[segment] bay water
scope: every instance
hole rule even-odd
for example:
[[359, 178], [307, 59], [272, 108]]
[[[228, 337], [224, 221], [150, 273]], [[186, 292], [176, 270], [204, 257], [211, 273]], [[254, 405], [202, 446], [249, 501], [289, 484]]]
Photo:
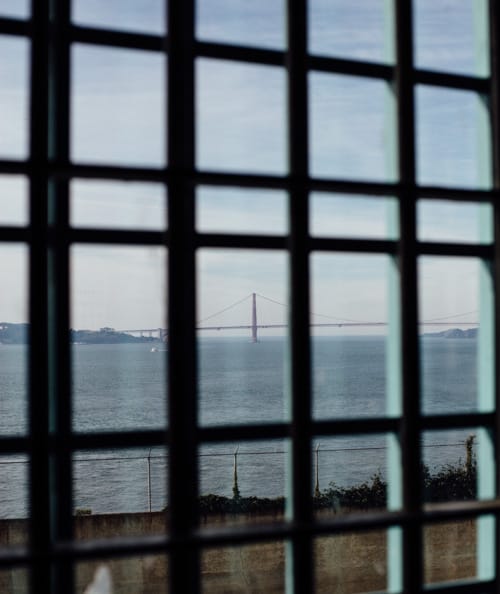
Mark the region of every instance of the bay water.
[[[164, 393], [167, 377], [165, 352], [152, 352], [149, 344], [119, 345], [73, 345], [73, 397], [74, 431], [85, 432], [149, 429], [162, 429], [168, 422]], [[258, 344], [251, 344], [246, 337], [201, 338], [199, 342], [199, 424], [205, 426], [264, 423], [287, 421], [290, 417], [287, 393], [287, 341], [280, 337], [263, 337]], [[386, 415], [386, 385], [387, 373], [386, 338], [381, 336], [324, 336], [312, 338], [313, 416], [317, 420], [342, 418], [379, 417]], [[74, 507], [91, 509], [93, 513], [157, 510], [167, 505], [168, 452], [162, 447], [144, 448], [134, 448], [76, 452], [74, 458]], [[200, 492], [232, 496], [234, 464], [236, 459], [239, 490], [242, 496], [275, 497], [285, 495], [290, 447], [288, 440], [259, 440], [235, 443], [205, 444], [199, 450]], [[422, 337], [422, 408], [424, 413], [469, 412], [477, 409], [477, 341], [473, 339], [451, 339]], [[310, 454], [319, 489], [326, 489], [331, 485], [348, 486], [366, 481], [376, 473], [387, 476], [387, 435], [354, 436], [337, 437], [317, 436]], [[0, 345], [0, 430], [3, 435], [25, 434], [27, 430], [26, 369], [27, 349], [20, 345]], [[0, 457], [0, 517], [26, 517], [28, 508], [28, 459], [21, 455]], [[464, 463], [465, 454], [464, 441], [474, 428], [465, 430], [441, 431], [424, 434], [422, 441], [422, 457], [432, 471], [446, 464]]]

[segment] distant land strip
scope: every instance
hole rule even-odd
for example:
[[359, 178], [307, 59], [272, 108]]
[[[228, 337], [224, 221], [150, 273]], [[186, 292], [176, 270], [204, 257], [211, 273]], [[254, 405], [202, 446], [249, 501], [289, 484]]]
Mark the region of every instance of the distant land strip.
[[[137, 336], [124, 332], [117, 331], [113, 328], [105, 327], [98, 330], [81, 330], [69, 329], [69, 335], [70, 343], [75, 344], [118, 344], [141, 343], [156, 343], [161, 342], [157, 336]], [[0, 344], [28, 344], [29, 324], [25, 323], [20, 323], [0, 322]], [[442, 331], [422, 334], [426, 338], [469, 339], [477, 338], [478, 328], [469, 328], [464, 330], [457, 328], [453, 328]]]
[[[96, 331], [92, 330], [81, 330], [69, 329], [69, 339], [71, 344], [117, 344], [140, 343], [159, 343], [158, 337], [146, 336], [136, 336], [127, 333], [116, 331], [112, 328], [106, 327]], [[29, 335], [29, 324], [25, 323], [16, 323], [2, 322], [0, 325], [0, 344], [27, 344]]]

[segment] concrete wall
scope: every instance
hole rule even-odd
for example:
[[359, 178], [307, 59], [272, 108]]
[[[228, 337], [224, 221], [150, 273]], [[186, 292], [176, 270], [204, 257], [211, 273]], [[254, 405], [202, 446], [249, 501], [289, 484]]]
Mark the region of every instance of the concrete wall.
[[[318, 592], [345, 594], [385, 590], [387, 582], [386, 532], [382, 531], [317, 538], [315, 544], [316, 577]], [[279, 541], [254, 545], [209, 549], [202, 554], [202, 572], [203, 592], [210, 594], [253, 594], [257, 593], [276, 594], [284, 591], [285, 561], [285, 545]], [[475, 577], [476, 569], [476, 532], [474, 520], [430, 526], [424, 531], [425, 560], [425, 574], [427, 583]], [[77, 539], [97, 539], [154, 534], [160, 534], [167, 528], [165, 515], [161, 513], [139, 513], [135, 514], [109, 514], [75, 517], [75, 534]], [[162, 594], [167, 592], [168, 562], [161, 555], [108, 561], [113, 576], [114, 592], [121, 594]], [[26, 540], [26, 522], [22, 520], [0, 520], [0, 546], [16, 545]], [[205, 518], [201, 527], [219, 527], [231, 524], [256, 524], [280, 519], [273, 516], [240, 515]], [[26, 574], [20, 570], [0, 572], [0, 594], [24, 594], [26, 590]], [[76, 567], [77, 592], [82, 593], [90, 582], [99, 562], [85, 562]]]

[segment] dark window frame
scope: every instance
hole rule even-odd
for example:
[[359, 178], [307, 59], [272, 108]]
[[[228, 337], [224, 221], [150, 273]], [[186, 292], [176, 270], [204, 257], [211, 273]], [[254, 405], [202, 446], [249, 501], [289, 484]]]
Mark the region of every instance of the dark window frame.
[[[307, 55], [307, 0], [287, 0], [289, 50], [285, 52], [196, 41], [194, 34], [195, 0], [170, 1], [168, 9], [169, 37], [116, 32], [72, 25], [68, 0], [32, 0], [32, 20], [0, 19], [0, 33], [31, 39], [30, 157], [26, 161], [0, 160], [0, 174], [23, 174], [30, 182], [30, 223], [27, 228], [0, 227], [0, 242], [21, 242], [30, 249], [29, 300], [30, 323], [29, 402], [30, 430], [26, 437], [0, 437], [0, 453], [26, 453], [30, 460], [30, 529], [28, 546], [0, 551], [0, 567], [27, 566], [31, 576], [31, 591], [74, 592], [72, 565], [76, 560], [161, 552], [170, 555], [170, 592], [200, 592], [200, 551], [205, 547], [279, 539], [291, 542], [292, 592], [308, 594], [314, 591], [313, 544], [314, 536], [395, 526], [402, 527], [403, 591], [410, 593], [423, 592], [422, 527], [429, 522], [493, 514], [498, 521], [500, 509], [496, 500], [424, 509], [418, 476], [421, 459], [419, 442], [422, 431], [477, 426], [492, 431], [498, 461], [500, 414], [490, 413], [421, 416], [420, 407], [417, 283], [417, 260], [420, 255], [452, 255], [478, 257], [492, 262], [496, 311], [500, 311], [500, 9], [496, 0], [490, 0], [491, 77], [481, 78], [413, 69], [412, 0], [395, 1], [396, 66]], [[164, 431], [136, 431], [86, 435], [71, 432], [69, 321], [69, 248], [75, 242], [166, 246], [169, 251], [168, 285], [169, 367], [169, 429]], [[196, 251], [204, 247], [287, 249], [290, 261], [291, 421], [269, 425], [202, 428], [197, 426], [197, 380], [195, 319]], [[311, 416], [311, 360], [309, 332], [309, 254], [319, 250], [391, 254], [398, 260], [400, 275], [403, 415], [399, 418], [314, 421]], [[167, 87], [177, 91], [168, 95], [168, 167], [158, 168], [71, 164], [69, 157], [69, 123], [70, 45], [75, 42], [168, 53]], [[195, 162], [194, 64], [198, 56], [285, 67], [288, 74], [288, 176], [275, 176], [196, 171]], [[393, 83], [397, 100], [399, 182], [375, 183], [337, 179], [319, 180], [308, 177], [307, 74], [312, 70], [369, 77]], [[169, 492], [171, 525], [168, 535], [102, 542], [93, 545], [72, 541], [72, 453], [77, 449], [167, 444], [170, 457]], [[292, 493], [289, 519], [280, 524], [215, 532], [197, 530], [197, 454], [200, 443], [285, 437], [291, 440]], [[492, 132], [493, 188], [489, 190], [418, 187], [415, 174], [415, 117], [414, 90], [417, 83], [474, 91], [490, 97]], [[302, 486], [312, 484], [311, 442], [316, 435], [398, 433], [403, 459], [403, 509], [360, 516], [348, 516], [316, 524], [313, 518], [311, 493]], [[70, 229], [68, 205], [69, 180], [79, 178], [156, 181], [168, 188], [169, 230], [165, 232]], [[194, 222], [196, 186], [203, 184], [282, 189], [288, 192], [290, 232], [286, 237], [196, 233]], [[308, 195], [314, 190], [394, 197], [399, 201], [400, 239], [392, 241], [311, 238], [308, 234]], [[416, 241], [416, 205], [419, 198], [477, 201], [493, 205], [495, 236], [492, 245], [456, 245]], [[496, 578], [488, 582], [432, 588], [440, 592], [495, 592], [499, 590], [500, 542], [497, 529]], [[499, 355], [496, 347], [495, 389], [496, 411], [500, 409]], [[499, 347], [500, 321], [495, 316], [495, 344]]]

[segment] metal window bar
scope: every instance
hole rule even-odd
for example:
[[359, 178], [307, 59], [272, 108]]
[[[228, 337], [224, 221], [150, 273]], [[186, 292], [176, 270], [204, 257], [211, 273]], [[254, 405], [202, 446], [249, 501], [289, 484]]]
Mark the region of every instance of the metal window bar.
[[195, 164], [194, 49], [195, 6], [193, 0], [184, 2], [168, 2], [168, 21], [170, 29], [168, 71], [168, 89], [175, 89], [168, 100], [168, 153], [170, 162], [169, 195], [170, 248], [169, 257], [169, 310], [168, 314], [169, 340], [168, 360], [169, 368], [169, 411], [170, 425], [169, 448], [170, 462], [169, 485], [171, 531], [172, 537], [178, 544], [172, 549], [170, 557], [170, 591], [194, 594], [200, 591], [199, 550], [188, 545], [197, 523], [197, 505], [198, 477], [196, 427], [197, 423], [197, 396], [195, 276], [194, 191], [192, 176]]
[[[27, 242], [30, 248], [30, 432], [27, 438], [0, 438], [1, 453], [27, 453], [30, 458], [30, 548], [0, 552], [0, 565], [29, 564], [33, 591], [73, 592], [66, 561], [143, 552], [170, 551], [174, 562], [170, 583], [174, 591], [199, 592], [199, 548], [209, 545], [256, 542], [271, 539], [288, 539], [293, 545], [289, 591], [313, 591], [312, 540], [316, 535], [399, 525], [403, 531], [403, 591], [423, 592], [421, 528], [428, 521], [474, 517], [486, 512], [499, 516], [498, 502], [470, 502], [457, 509], [422, 510], [418, 479], [420, 433], [425, 429], [479, 426], [492, 430], [499, 443], [499, 348], [495, 365], [496, 412], [421, 417], [419, 413], [419, 372], [416, 259], [419, 254], [473, 256], [494, 261], [497, 311], [499, 302], [500, 255], [499, 104], [500, 19], [497, 1], [490, 0], [491, 76], [484, 78], [412, 69], [412, 1], [395, 1], [397, 42], [396, 66], [375, 65], [361, 61], [309, 56], [306, 45], [306, 0], [288, 0], [288, 49], [283, 52], [196, 41], [194, 37], [194, 2], [169, 2], [169, 37], [100, 30], [69, 24], [68, 1], [33, 0], [30, 21], [0, 18], [0, 34], [23, 36], [31, 39], [31, 69], [30, 158], [24, 162], [0, 159], [0, 172], [25, 174], [30, 179], [30, 223], [28, 229], [0, 228], [0, 241]], [[169, 399], [171, 425], [169, 431], [84, 435], [72, 435], [69, 391], [68, 300], [68, 246], [74, 242], [166, 245], [169, 249], [170, 394], [183, 396]], [[292, 422], [261, 426], [196, 428], [196, 354], [194, 328], [195, 250], [205, 246], [288, 249], [292, 263], [291, 290], [291, 374]], [[376, 252], [393, 254], [400, 263], [403, 403], [403, 418], [312, 421], [310, 417], [310, 356], [308, 342], [308, 253], [313, 250]], [[169, 167], [143, 168], [72, 164], [68, 159], [69, 107], [69, 43], [76, 42], [169, 52], [169, 114], [168, 121]], [[288, 67], [289, 176], [274, 176], [196, 171], [194, 165], [194, 59], [201, 56]], [[307, 166], [307, 73], [312, 70], [371, 77], [396, 84], [400, 182], [374, 183], [339, 179], [313, 180]], [[73, 450], [163, 444], [169, 443], [172, 469], [169, 486], [174, 525], [170, 536], [86, 546], [71, 541], [71, 467], [67, 464]], [[291, 522], [280, 526], [201, 534], [196, 531], [197, 453], [198, 443], [291, 436], [294, 504]], [[487, 190], [418, 187], [415, 178], [414, 87], [419, 83], [489, 94], [493, 126], [494, 188]], [[310, 496], [302, 489], [312, 475], [309, 448], [312, 435], [333, 435], [400, 431], [403, 460], [404, 507], [401, 511], [338, 519], [319, 525], [312, 522]], [[67, 182], [74, 177], [160, 181], [169, 185], [169, 232], [69, 229]], [[291, 232], [288, 238], [196, 233], [194, 229], [194, 187], [199, 184], [277, 188], [289, 190]], [[395, 242], [309, 238], [307, 228], [308, 192], [312, 190], [397, 196], [400, 207], [401, 240]], [[485, 202], [495, 206], [495, 240], [493, 246], [462, 246], [443, 243], [416, 243], [415, 210], [417, 197]], [[476, 584], [435, 587], [438, 592], [498, 591], [498, 574], [492, 580]], [[497, 568], [500, 563], [500, 539], [497, 532]], [[496, 317], [495, 338], [498, 345], [500, 326]], [[57, 217], [50, 219], [49, 206], [56, 207]], [[50, 137], [58, 140], [50, 153], [48, 149]], [[50, 413], [55, 412], [56, 424], [51, 426]]]
[[[291, 449], [291, 521], [298, 527], [312, 523], [312, 494], [303, 486], [312, 484], [311, 451], [311, 360], [309, 334], [309, 252], [307, 244], [308, 232], [308, 188], [304, 182], [308, 173], [308, 88], [305, 58], [307, 51], [307, 0], [289, 0], [287, 4], [288, 42], [287, 68], [288, 73], [288, 160], [290, 177], [289, 206], [290, 235], [289, 239], [290, 275], [290, 345], [288, 354], [291, 407]], [[306, 594], [313, 591], [314, 583], [311, 535], [296, 532], [291, 539], [286, 571], [287, 590], [298, 594]]]
[[[500, 188], [500, 40], [499, 36], [500, 18], [500, 8], [497, 1], [490, 0], [488, 4], [489, 14], [490, 58], [491, 73], [490, 88], [490, 99], [492, 142], [492, 163], [493, 191]], [[494, 368], [494, 395], [496, 416], [492, 428], [494, 438], [496, 467], [495, 472], [495, 479], [496, 497], [500, 492], [500, 472], [499, 468], [500, 456], [500, 319], [499, 313], [500, 309], [500, 205], [498, 200], [493, 200], [494, 246], [495, 251], [492, 260], [492, 269], [494, 288], [494, 347], [495, 351]], [[495, 516], [496, 523], [495, 546], [495, 580], [497, 591], [500, 586], [500, 578], [499, 574], [500, 564], [500, 516], [497, 512]]]
[[[51, 550], [50, 496], [49, 429], [48, 362], [47, 358], [48, 330], [47, 312], [48, 308], [48, 265], [46, 240], [48, 213], [48, 159], [47, 150], [48, 128], [49, 33], [48, 22], [49, 10], [48, 1], [32, 2], [33, 33], [31, 40], [31, 63], [30, 86], [31, 101], [30, 114], [30, 157], [32, 170], [27, 168], [30, 184], [30, 226], [32, 237], [30, 244], [29, 300], [30, 334], [29, 385], [30, 485], [30, 529], [29, 533], [30, 573], [30, 591], [34, 592], [36, 583], [48, 591], [51, 586], [51, 564], [43, 559], [44, 553]], [[33, 101], [35, 95], [38, 101]]]

